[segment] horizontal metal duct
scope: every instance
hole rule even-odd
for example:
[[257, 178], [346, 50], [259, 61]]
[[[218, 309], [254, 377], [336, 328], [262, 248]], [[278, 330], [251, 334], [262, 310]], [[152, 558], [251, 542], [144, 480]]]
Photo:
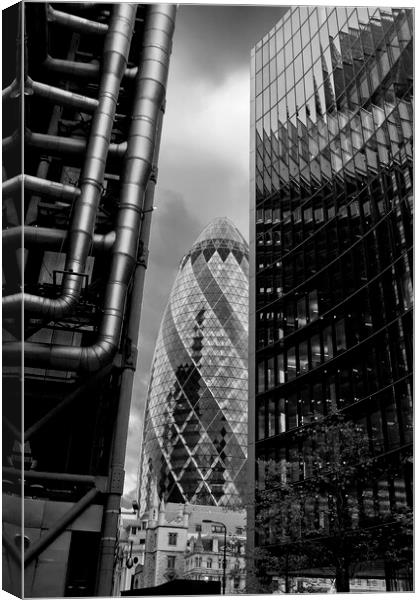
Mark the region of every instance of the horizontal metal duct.
[[44, 98], [52, 102], [65, 106], [73, 107], [88, 112], [92, 112], [98, 107], [98, 100], [79, 94], [68, 91], [57, 87], [34, 81], [29, 80], [27, 86], [32, 89], [33, 93], [37, 96]]
[[[66, 248], [66, 243], [68, 239], [68, 230], [42, 227], [24, 226], [19, 226], [3, 230], [2, 235], [3, 246], [25, 247], [26, 248], [32, 245], [38, 245], [43, 248], [58, 251], [64, 251]], [[96, 255], [102, 253], [109, 252], [115, 241], [115, 232], [113, 231], [106, 234], [94, 234], [92, 242], [92, 253]]]
[[69, 27], [74, 31], [96, 35], [105, 35], [108, 30], [108, 25], [64, 12], [55, 9], [49, 5], [48, 8], [48, 20], [56, 23], [65, 27]]
[[21, 174], [3, 182], [2, 185], [2, 194], [4, 198], [23, 189], [27, 190], [46, 196], [52, 197], [58, 200], [72, 202], [80, 196], [80, 189], [73, 186], [25, 174]]
[[[82, 139], [74, 138], [41, 133], [31, 132], [28, 129], [25, 133], [25, 142], [32, 147], [36, 148], [59, 155], [81, 155], [85, 154], [89, 143]], [[116, 158], [123, 158], [127, 147], [126, 141], [119, 144], [111, 143], [108, 146], [108, 156]], [[17, 136], [16, 141], [20, 138]]]
[[[43, 64], [45, 68], [51, 72], [54, 72], [65, 76], [77, 78], [96, 79], [100, 76], [101, 70], [100, 65], [96, 63], [85, 63], [78, 61], [72, 61], [63, 59], [59, 59], [47, 56]], [[137, 67], [124, 68], [123, 76], [128, 79], [135, 79], [137, 72]]]

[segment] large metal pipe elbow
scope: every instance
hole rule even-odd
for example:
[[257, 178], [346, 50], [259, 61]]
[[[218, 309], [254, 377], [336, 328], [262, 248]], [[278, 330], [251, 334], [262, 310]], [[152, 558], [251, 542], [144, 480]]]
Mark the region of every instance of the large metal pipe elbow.
[[118, 345], [116, 341], [111, 339], [100, 339], [97, 343], [91, 346], [82, 348], [79, 367], [81, 371], [88, 372], [96, 372], [111, 362], [116, 354], [118, 349]]
[[[36, 368], [49, 368], [63, 371], [88, 372], [95, 372], [112, 362], [118, 348], [118, 342], [111, 338], [100, 338], [97, 343], [91, 346], [84, 347], [57, 345], [52, 345], [43, 343], [25, 342], [23, 346], [23, 363], [25, 367]], [[6, 366], [20, 364], [22, 360], [22, 344], [19, 342], [3, 343], [3, 364]]]
[[20, 293], [8, 295], [3, 298], [2, 306], [3, 316], [9, 316], [14, 315], [22, 309], [23, 304], [26, 311], [30, 314], [42, 315], [47, 320], [58, 320], [71, 311], [77, 303], [79, 298], [83, 283], [83, 278], [77, 274], [72, 275], [72, 287], [66, 290], [66, 294], [56, 299], [39, 296], [32, 294], [24, 294]]

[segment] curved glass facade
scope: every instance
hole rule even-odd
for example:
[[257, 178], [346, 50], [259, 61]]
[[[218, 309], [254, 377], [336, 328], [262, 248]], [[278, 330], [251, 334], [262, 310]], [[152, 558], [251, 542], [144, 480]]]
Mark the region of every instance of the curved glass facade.
[[155, 485], [160, 497], [167, 502], [189, 502], [193, 504], [232, 506], [237, 504], [245, 488], [247, 445], [248, 344], [248, 247], [243, 237], [230, 221], [219, 217], [206, 227], [181, 262], [162, 321], [156, 345], [147, 400], [142, 453], [140, 502], [144, 510]]
[[252, 186], [254, 200], [251, 211], [252, 232], [250, 245], [251, 265], [251, 312], [250, 413], [255, 410], [255, 420], [250, 426], [250, 461], [271, 459], [300, 463], [292, 477], [303, 478], [310, 470], [311, 442], [296, 435], [302, 428], [336, 410], [345, 410], [373, 438], [372, 454], [388, 454], [389, 472], [363, 493], [373, 499], [370, 504], [359, 498], [362, 519], [382, 516], [412, 500], [411, 465], [401, 455], [412, 452], [412, 405], [413, 155], [413, 15], [411, 10], [384, 8], [300, 7], [291, 9], [252, 51]]

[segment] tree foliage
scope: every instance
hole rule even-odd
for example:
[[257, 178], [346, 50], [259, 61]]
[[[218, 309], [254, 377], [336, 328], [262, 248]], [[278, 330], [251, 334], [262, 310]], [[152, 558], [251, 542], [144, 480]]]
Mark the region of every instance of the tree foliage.
[[410, 563], [411, 535], [410, 510], [390, 507], [379, 516], [372, 508], [374, 501], [369, 492], [371, 481], [377, 478], [387, 467], [372, 456], [372, 441], [359, 426], [339, 413], [334, 413], [326, 419], [296, 433], [306, 454], [297, 461], [264, 461], [259, 465], [264, 471], [264, 486], [256, 491], [256, 525], [258, 545], [277, 558], [277, 569], [284, 572], [286, 563], [288, 572], [311, 568], [331, 568], [335, 577], [337, 591], [349, 591], [349, 581], [356, 566], [363, 562], [380, 559], [398, 569]]

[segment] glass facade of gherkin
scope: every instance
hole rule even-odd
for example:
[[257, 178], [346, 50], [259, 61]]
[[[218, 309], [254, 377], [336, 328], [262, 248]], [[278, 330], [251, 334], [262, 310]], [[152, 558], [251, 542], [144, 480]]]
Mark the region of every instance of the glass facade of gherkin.
[[191, 249], [182, 259], [162, 321], [156, 345], [148, 393], [144, 429], [140, 485], [140, 506], [145, 509], [155, 489], [165, 502], [182, 502], [229, 507], [237, 505], [245, 490], [247, 446], [248, 344], [248, 246], [241, 234], [227, 218], [218, 218], [211, 222], [201, 233]]
[[[355, 502], [354, 524], [361, 527], [413, 503], [411, 454], [413, 437], [413, 337], [413, 10], [380, 7], [295, 7], [254, 47], [251, 59], [251, 115], [252, 193], [250, 251], [250, 360], [249, 451], [250, 477], [264, 480], [262, 464], [271, 459], [300, 465], [289, 476], [299, 481], [311, 474], [312, 439], [301, 435], [311, 424], [338, 410], [350, 416], [372, 438], [371, 454], [386, 457], [386, 474], [363, 489], [355, 489], [348, 503]], [[256, 544], [279, 544], [278, 531], [262, 532]], [[321, 527], [320, 511], [313, 513], [314, 527]]]

